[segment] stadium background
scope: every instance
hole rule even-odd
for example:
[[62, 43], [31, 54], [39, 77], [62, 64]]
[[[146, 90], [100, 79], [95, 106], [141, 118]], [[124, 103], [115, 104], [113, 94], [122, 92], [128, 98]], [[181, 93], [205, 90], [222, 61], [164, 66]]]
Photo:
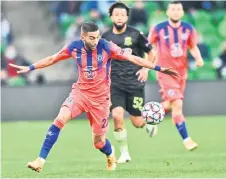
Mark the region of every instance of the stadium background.
[[[161, 125], [159, 135], [152, 141], [142, 132], [134, 129], [127, 120], [130, 141], [134, 163], [120, 167], [117, 174], [109, 174], [104, 171], [104, 163], [92, 148], [88, 124], [86, 120], [73, 121], [68, 127], [50, 158], [50, 162], [41, 177], [169, 177], [226, 177], [224, 159], [226, 159], [225, 148], [225, 137], [221, 135], [225, 132], [226, 120], [226, 97], [225, 93], [226, 85], [226, 1], [182, 1], [186, 12], [184, 20], [192, 23], [198, 31], [199, 47], [205, 61], [205, 66], [199, 70], [195, 68], [193, 59], [189, 56], [189, 79], [184, 108], [186, 115], [193, 116], [188, 118], [189, 128], [202, 147], [195, 153], [187, 154], [178, 142], [179, 138], [168, 117]], [[55, 1], [47, 2], [1, 1], [1, 103], [2, 153], [2, 177], [37, 177], [37, 174], [27, 171], [24, 165], [37, 154], [47, 128], [56, 115], [61, 104], [67, 96], [73, 81], [77, 79], [75, 63], [71, 60], [65, 61], [46, 69], [36, 71], [19, 77], [14, 70], [8, 66], [8, 62], [23, 65], [28, 65], [46, 56], [54, 53], [70, 40], [79, 38], [80, 26], [84, 20], [92, 20], [98, 24], [102, 32], [111, 26], [111, 22], [108, 16], [108, 7], [113, 1]], [[147, 35], [151, 26], [166, 19], [165, 11], [168, 1], [124, 1], [131, 7], [132, 11], [129, 23], [142, 31]], [[153, 100], [160, 101], [157, 84], [154, 71], [150, 71], [146, 89], [147, 101]], [[148, 159], [150, 151], [158, 153]], [[83, 135], [84, 141], [77, 137], [78, 133]], [[61, 158], [64, 158], [64, 167], [60, 166]], [[89, 161], [89, 157], [93, 157], [95, 161]], [[136, 138], [143, 139], [136, 142]], [[73, 160], [70, 154], [75, 155]], [[80, 117], [85, 119], [84, 115]]]

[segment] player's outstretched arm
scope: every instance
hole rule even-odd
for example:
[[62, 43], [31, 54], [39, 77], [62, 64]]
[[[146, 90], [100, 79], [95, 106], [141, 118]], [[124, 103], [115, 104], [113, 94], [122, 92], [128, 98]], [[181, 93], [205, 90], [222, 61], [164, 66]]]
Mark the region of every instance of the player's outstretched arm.
[[148, 60], [146, 60], [140, 57], [132, 55], [130, 50], [124, 49], [122, 49], [115, 44], [111, 42], [107, 45], [110, 47], [111, 53], [111, 58], [121, 60], [127, 60], [139, 66], [155, 70], [169, 75], [178, 77], [179, 75], [179, 73], [171, 68], [166, 68], [155, 65], [155, 64]]
[[173, 76], [179, 77], [179, 73], [171, 68], [167, 68], [158, 66], [149, 61], [144, 59], [137, 56], [132, 55], [128, 55], [127, 54], [126, 59], [137, 65], [151, 69], [155, 70], [156, 71], [163, 72], [161, 73], [167, 74]]
[[202, 67], [204, 64], [204, 62], [201, 55], [199, 48], [198, 48], [196, 44], [194, 47], [190, 49], [191, 54], [194, 58], [196, 62], [196, 66], [198, 67]]
[[157, 64], [157, 60], [156, 55], [157, 54], [156, 50], [156, 46], [154, 44], [153, 47], [151, 51], [148, 55], [148, 59], [151, 59], [151, 62], [155, 64]]
[[17, 69], [18, 69], [17, 73], [26, 73], [33, 70], [38, 69], [44, 68], [52, 65], [62, 60], [63, 60], [67, 59], [71, 57], [66, 51], [62, 50], [60, 52], [54, 55], [46, 57], [35, 63], [29, 66], [21, 66], [13, 64], [8, 64], [11, 66]]
[[[136, 75], [138, 76], [138, 81], [143, 82], [145, 82], [148, 78], [148, 74], [149, 68], [146, 68], [145, 67], [141, 68], [141, 69], [137, 71]], [[154, 62], [154, 55], [152, 49], [147, 55], [145, 52], [145, 60], [148, 60], [152, 62], [153, 64]]]

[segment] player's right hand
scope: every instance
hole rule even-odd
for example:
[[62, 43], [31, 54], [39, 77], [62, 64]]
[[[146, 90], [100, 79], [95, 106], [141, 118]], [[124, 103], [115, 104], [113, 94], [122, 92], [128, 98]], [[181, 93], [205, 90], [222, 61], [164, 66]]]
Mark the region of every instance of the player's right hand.
[[203, 59], [200, 59], [196, 60], [196, 65], [197, 67], [201, 67], [205, 64], [204, 63]]
[[178, 77], [180, 77], [180, 74], [176, 71], [171, 68], [167, 68], [161, 67], [160, 73], [161, 72], [168, 75]]
[[26, 73], [30, 71], [30, 68], [27, 66], [21, 66], [13, 64], [10, 63], [9, 65], [14, 68], [18, 69], [17, 73], [19, 74], [22, 73]]

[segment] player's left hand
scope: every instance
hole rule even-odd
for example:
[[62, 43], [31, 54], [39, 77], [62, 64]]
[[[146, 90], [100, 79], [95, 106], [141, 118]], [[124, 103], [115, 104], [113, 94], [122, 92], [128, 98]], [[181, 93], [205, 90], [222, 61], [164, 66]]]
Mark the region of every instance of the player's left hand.
[[17, 73], [19, 74], [22, 73], [26, 73], [30, 71], [30, 68], [27, 66], [21, 66], [13, 64], [10, 63], [9, 65], [14, 68], [18, 69]]
[[138, 81], [143, 82], [145, 82], [147, 80], [148, 76], [148, 70], [150, 69], [143, 68], [139, 70], [138, 70], [136, 74], [137, 76], [138, 74]]
[[167, 68], [161, 67], [160, 73], [161, 72], [168, 75], [176, 77], [180, 77], [180, 74], [176, 71], [171, 68]]
[[205, 64], [204, 63], [203, 59], [200, 59], [196, 60], [196, 65], [197, 67], [201, 67]]

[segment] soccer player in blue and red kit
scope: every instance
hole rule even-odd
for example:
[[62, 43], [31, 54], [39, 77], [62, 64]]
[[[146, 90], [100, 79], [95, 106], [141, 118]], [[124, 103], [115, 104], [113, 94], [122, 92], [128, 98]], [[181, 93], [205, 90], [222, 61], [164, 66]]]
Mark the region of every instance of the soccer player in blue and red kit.
[[181, 19], [184, 14], [182, 3], [178, 1], [171, 1], [168, 6], [167, 13], [169, 20], [158, 24], [152, 29], [149, 35], [149, 41], [151, 45], [157, 49], [157, 54], [156, 59], [158, 65], [163, 65], [170, 66], [177, 70], [180, 74], [180, 78], [176, 78], [165, 75], [157, 72], [157, 78], [161, 89], [160, 90], [162, 96], [163, 102], [162, 104], [166, 111], [168, 110], [172, 110], [172, 116], [173, 122], [177, 129], [183, 140], [184, 147], [188, 150], [193, 150], [198, 147], [198, 144], [192, 140], [188, 133], [186, 126], [185, 118], [183, 114], [183, 104], [184, 92], [186, 84], [188, 64], [187, 55], [188, 48], [189, 49], [196, 62], [196, 67], [202, 67], [204, 64], [204, 62], [197, 46], [197, 40], [196, 33], [194, 28], [191, 24], [181, 21]]
[[170, 68], [165, 68], [158, 66], [156, 66], [150, 62], [139, 57], [131, 55], [131, 53], [122, 49], [113, 43], [100, 38], [100, 33], [97, 25], [92, 22], [84, 22], [81, 28], [81, 40], [77, 40], [72, 42], [56, 54], [45, 58], [37, 62], [30, 66], [20, 66], [11, 64], [11, 66], [19, 69], [18, 73], [25, 73], [37, 69], [48, 67], [60, 61], [68, 59], [72, 57], [75, 60], [78, 67], [79, 77], [78, 81], [72, 85], [72, 90], [68, 97], [62, 105], [59, 113], [50, 127], [47, 133], [39, 154], [37, 159], [28, 163], [28, 167], [35, 171], [40, 172], [52, 147], [57, 140], [61, 130], [67, 122], [84, 112], [86, 112], [92, 129], [93, 139], [93, 143], [96, 149], [99, 149], [102, 153], [106, 155], [107, 163], [107, 170], [114, 170], [116, 167], [116, 161], [113, 147], [110, 142], [105, 136], [108, 129], [108, 123], [110, 103], [110, 83], [111, 59], [114, 58], [120, 60], [128, 60], [138, 65], [159, 71], [169, 75], [178, 76], [178, 73]]

